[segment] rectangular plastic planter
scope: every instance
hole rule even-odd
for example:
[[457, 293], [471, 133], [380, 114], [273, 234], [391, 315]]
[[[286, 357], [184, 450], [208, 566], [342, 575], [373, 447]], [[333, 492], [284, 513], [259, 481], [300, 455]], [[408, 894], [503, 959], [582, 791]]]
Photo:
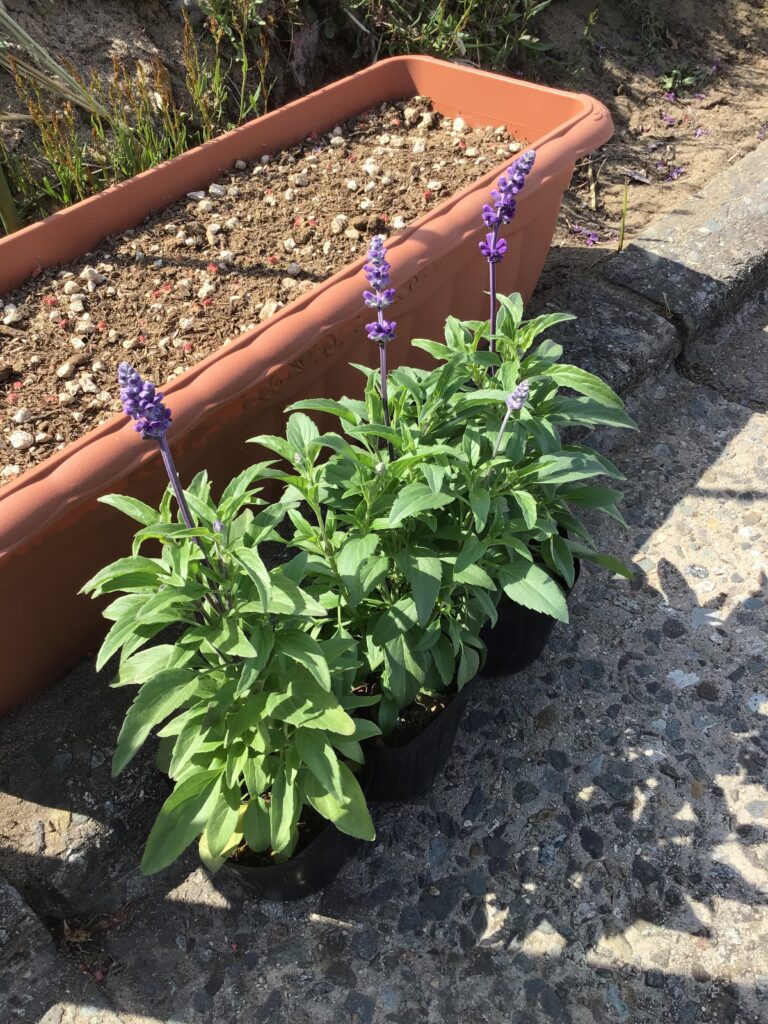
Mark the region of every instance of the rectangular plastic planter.
[[[194, 189], [207, 186], [238, 159], [253, 160], [331, 127], [384, 101], [426, 94], [445, 117], [462, 116], [469, 125], [503, 125], [538, 151], [536, 163], [507, 236], [510, 251], [501, 267], [500, 288], [529, 296], [539, 277], [551, 240], [563, 192], [569, 183], [576, 160], [612, 136], [609, 112], [595, 100], [424, 57], [400, 57], [384, 61], [318, 91], [0, 241], [0, 294], [18, 286], [41, 268], [68, 262], [92, 250], [108, 235], [129, 229]], [[124, 417], [115, 417], [0, 490], [0, 714], [52, 681], [95, 647], [103, 630], [98, 606], [76, 593], [93, 572], [129, 549], [130, 525], [117, 513], [95, 502], [101, 493], [120, 492], [155, 502], [165, 483], [156, 447], [140, 441]], [[355, 394], [360, 386], [360, 375], [346, 367], [349, 361], [371, 362], [376, 356], [364, 333], [362, 258], [175, 379], [165, 390], [175, 418], [170, 437], [183, 480], [205, 466], [219, 488], [257, 454], [243, 442], [258, 432], [279, 433], [285, 406], [301, 397]], [[486, 270], [476, 248], [482, 233], [479, 210], [504, 165], [500, 165], [405, 229], [389, 244], [398, 301], [393, 311], [402, 341], [392, 347], [393, 360], [413, 358], [407, 338], [440, 337], [444, 316], [484, 317]]]

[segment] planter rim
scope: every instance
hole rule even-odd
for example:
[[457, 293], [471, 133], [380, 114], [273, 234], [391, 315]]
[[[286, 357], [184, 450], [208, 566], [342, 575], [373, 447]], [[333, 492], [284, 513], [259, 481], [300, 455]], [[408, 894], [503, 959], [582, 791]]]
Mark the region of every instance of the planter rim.
[[[167, 176], [201, 151], [214, 152], [259, 127], [264, 134], [273, 123], [320, 94], [330, 99], [341, 87], [367, 76], [381, 75], [386, 67], [401, 67], [404, 72], [425, 67], [456, 68], [456, 73], [504, 83], [510, 90], [561, 97], [572, 103], [576, 111], [556, 128], [530, 143], [538, 153], [528, 186], [530, 190], [562, 171], [563, 157], [555, 143], [568, 133], [571, 154], [583, 155], [611, 135], [610, 115], [600, 102], [584, 94], [570, 93], [422, 56], [392, 57], [299, 99], [196, 148], [0, 240], [0, 265], [14, 266], [14, 252], [33, 236], [42, 242], [63, 223], [74, 227], [84, 211], [107, 210], [129, 187], [138, 192], [160, 175]], [[155, 445], [142, 444], [126, 417], [117, 414], [0, 489], [0, 507], [5, 525], [0, 541], [0, 560], [28, 545], [64, 513], [110, 491], [113, 484], [157, 454]], [[284, 322], [296, 313], [311, 308], [320, 323], [363, 320], [360, 301], [362, 256], [277, 312], [264, 323], [237, 336], [163, 387], [175, 417], [169, 439], [185, 437], [214, 407], [248, 391], [254, 382], [237, 374], [239, 358], [258, 339], [263, 339], [259, 354], [270, 361], [264, 377], [267, 381], [286, 363]], [[401, 308], [408, 308], [408, 283], [414, 280], [413, 267], [424, 268], [435, 262], [435, 252], [443, 253], [459, 246], [468, 234], [479, 233], [479, 199], [512, 160], [512, 156], [413, 222], [388, 243], [393, 269], [393, 283], [403, 297]], [[299, 341], [288, 357], [295, 362], [318, 342], [316, 336]], [[229, 363], [232, 368], [217, 381], [205, 380], [209, 368]], [[451, 211], [455, 213], [450, 233], [432, 224]], [[515, 226], [523, 227], [527, 217], [523, 202]], [[138, 224], [152, 211], [146, 211], [133, 222]], [[223, 167], [207, 179], [213, 180], [225, 171]], [[400, 266], [409, 270], [408, 278], [397, 270]], [[32, 530], [27, 516], [34, 515]], [[169, 199], [163, 209], [177, 200]]]

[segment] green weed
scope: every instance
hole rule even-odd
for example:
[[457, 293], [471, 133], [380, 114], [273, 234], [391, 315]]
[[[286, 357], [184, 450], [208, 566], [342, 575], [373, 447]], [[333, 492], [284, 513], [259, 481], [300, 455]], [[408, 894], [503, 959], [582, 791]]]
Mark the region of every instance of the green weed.
[[377, 0], [340, 0], [339, 7], [347, 16], [358, 39], [359, 48], [368, 50], [372, 56], [417, 52], [445, 58], [460, 57], [480, 66], [498, 69], [509, 68], [512, 59], [523, 51], [539, 53], [550, 46], [532, 33], [532, 23], [538, 14], [548, 6], [551, 0], [449, 0], [419, 0], [415, 3]]

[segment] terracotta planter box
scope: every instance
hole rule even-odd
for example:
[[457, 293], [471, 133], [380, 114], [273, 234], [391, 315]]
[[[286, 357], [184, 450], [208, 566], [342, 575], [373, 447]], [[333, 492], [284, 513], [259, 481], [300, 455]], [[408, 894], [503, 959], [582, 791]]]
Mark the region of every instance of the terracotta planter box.
[[[510, 251], [501, 267], [500, 288], [531, 295], [550, 245], [562, 195], [569, 183], [576, 159], [605, 142], [613, 134], [609, 113], [596, 100], [422, 57], [387, 59], [0, 241], [0, 293], [15, 288], [40, 268], [68, 262], [97, 246], [108, 235], [126, 230], [192, 190], [207, 186], [238, 159], [252, 160], [299, 141], [314, 131], [322, 132], [377, 103], [423, 94], [431, 97], [437, 110], [449, 117], [461, 116], [471, 125], [502, 125], [537, 149], [537, 160], [507, 237]], [[76, 592], [91, 573], [128, 550], [131, 525], [116, 512], [96, 503], [98, 495], [120, 491], [154, 503], [166, 484], [156, 446], [141, 442], [124, 417], [115, 417], [0, 490], [0, 714], [53, 681], [95, 646], [104, 628], [96, 605]], [[255, 433], [281, 431], [285, 406], [300, 397], [341, 395], [359, 390], [360, 376], [346, 366], [350, 360], [371, 362], [377, 356], [364, 333], [362, 258], [178, 377], [165, 389], [175, 420], [169, 437], [184, 481], [205, 466], [219, 488], [258, 454], [243, 442]], [[476, 249], [482, 230], [478, 212], [503, 164], [402, 231], [390, 244], [400, 337], [441, 337], [444, 316], [484, 317], [486, 268]], [[394, 360], [414, 357], [404, 341], [392, 347]]]

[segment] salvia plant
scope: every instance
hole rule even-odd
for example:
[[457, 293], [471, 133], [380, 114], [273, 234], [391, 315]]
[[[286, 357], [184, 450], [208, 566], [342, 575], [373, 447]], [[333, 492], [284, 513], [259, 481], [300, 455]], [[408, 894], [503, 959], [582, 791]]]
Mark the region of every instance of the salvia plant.
[[[229, 484], [216, 504], [204, 473], [183, 490], [166, 440], [171, 417], [161, 394], [125, 363], [119, 372], [123, 405], [142, 438], [157, 444], [171, 483], [158, 509], [119, 495], [102, 499], [140, 522], [132, 554], [99, 573], [84, 589], [96, 596], [123, 592], [104, 612], [113, 623], [98, 658], [99, 668], [119, 652], [117, 684], [139, 687], [119, 736], [113, 770], [121, 771], [154, 729], [160, 738], [159, 762], [175, 786], [148, 839], [142, 867], [151, 872], [167, 865], [198, 836], [203, 860], [213, 868], [244, 847], [280, 860], [292, 855], [309, 809], [351, 835], [371, 840], [374, 832], [359, 779], [366, 739], [393, 734], [413, 704], [443, 702], [475, 676], [486, 656], [480, 629], [496, 621], [499, 601], [511, 601], [567, 622], [566, 589], [574, 583], [577, 559], [587, 559], [626, 576], [624, 565], [597, 549], [580, 513], [595, 510], [621, 521], [619, 489], [595, 481], [624, 479], [618, 469], [580, 440], [583, 427], [634, 427], [619, 398], [599, 377], [561, 361], [564, 349], [545, 336], [551, 327], [573, 317], [556, 313], [525, 320], [520, 295], [498, 295], [496, 272], [508, 249], [501, 231], [515, 216], [517, 198], [534, 166], [535, 152], [527, 151], [502, 176], [481, 216], [488, 231], [479, 248], [489, 267], [489, 319], [481, 321], [446, 320], [444, 342], [416, 338], [412, 344], [434, 358], [431, 369], [387, 365], [398, 326], [384, 314], [396, 300], [383, 238], [373, 239], [365, 266], [364, 304], [376, 313], [365, 332], [379, 350], [378, 368], [359, 366], [364, 382], [360, 398], [308, 399], [291, 405], [285, 433], [251, 439], [278, 457], [255, 465]], [[258, 550], [266, 541], [284, 545], [284, 559], [270, 569]], [[278, 499], [266, 505], [259, 489], [265, 480], [283, 486]], [[323, 432], [308, 413], [332, 414], [339, 426]], [[160, 554], [146, 554], [143, 546], [160, 542]]]
[[[141, 866], [147, 874], [165, 868], [199, 836], [202, 859], [213, 869], [243, 844], [256, 852], [270, 850], [277, 860], [289, 857], [296, 845], [301, 811], [308, 806], [348, 834], [371, 840], [375, 834], [355, 769], [364, 760], [359, 741], [379, 733], [372, 721], [353, 718], [349, 711], [368, 701], [351, 693], [358, 672], [355, 642], [325, 624], [329, 613], [303, 587], [301, 561], [267, 569], [258, 546], [273, 538], [285, 505], [266, 505], [258, 495], [258, 483], [269, 475], [269, 465], [258, 464], [236, 477], [214, 503], [206, 474], [202, 473], [182, 492], [165, 435], [172, 419], [161, 395], [130, 366], [120, 366], [121, 398], [141, 437], [159, 445], [171, 483], [158, 509], [130, 497], [112, 495], [101, 499], [141, 523], [130, 555], [115, 562], [92, 578], [83, 590], [97, 597], [122, 593], [103, 612], [112, 623], [96, 661], [99, 669], [119, 652], [119, 668], [113, 685], [138, 687], [120, 732], [113, 760], [113, 773], [121, 772], [159, 725], [159, 764], [175, 785], [150, 834]], [[145, 547], [160, 542], [160, 555], [145, 553]], [[172, 630], [172, 640], [159, 636]]]

